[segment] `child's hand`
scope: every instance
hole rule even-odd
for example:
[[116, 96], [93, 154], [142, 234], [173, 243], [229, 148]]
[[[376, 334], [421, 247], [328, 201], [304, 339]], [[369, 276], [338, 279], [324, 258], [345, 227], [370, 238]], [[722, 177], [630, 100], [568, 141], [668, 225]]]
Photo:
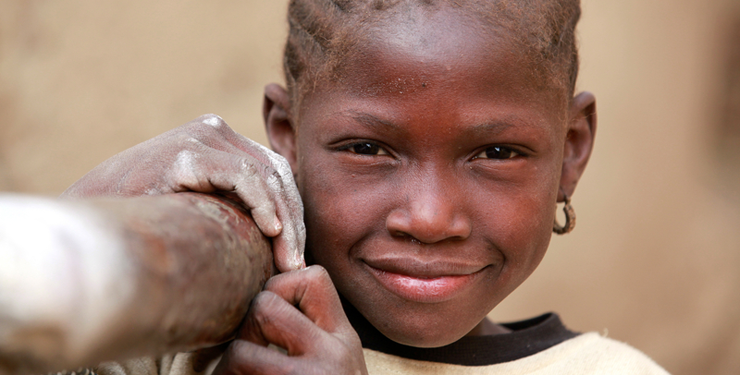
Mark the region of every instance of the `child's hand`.
[[261, 145], [234, 132], [219, 116], [205, 115], [188, 123], [118, 154], [99, 165], [64, 192], [61, 197], [84, 197], [153, 195], [189, 191], [208, 193], [219, 191], [236, 194], [250, 211], [254, 221], [266, 236], [275, 237], [274, 244], [275, 264], [282, 273], [304, 266], [303, 255], [305, 240], [305, 227], [303, 221], [303, 206], [289, 165], [285, 159]]
[[[303, 270], [277, 275], [268, 281], [264, 290], [254, 300], [238, 337], [229, 347], [214, 373], [218, 375], [249, 374], [367, 374], [361, 344], [359, 338], [347, 319], [337, 293], [327, 272], [321, 266], [312, 266]], [[287, 350], [287, 355], [266, 347], [269, 343]]]

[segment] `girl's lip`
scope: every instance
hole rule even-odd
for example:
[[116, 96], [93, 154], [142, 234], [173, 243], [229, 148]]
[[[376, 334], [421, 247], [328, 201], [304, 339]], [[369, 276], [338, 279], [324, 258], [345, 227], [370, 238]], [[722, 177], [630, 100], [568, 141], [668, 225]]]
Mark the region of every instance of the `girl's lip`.
[[446, 301], [452, 299], [464, 289], [472, 284], [482, 272], [483, 269], [479, 269], [475, 272], [462, 274], [450, 274], [435, 276], [430, 275], [418, 276], [413, 276], [379, 269], [365, 263], [375, 278], [389, 291], [406, 300], [423, 303], [437, 303]]

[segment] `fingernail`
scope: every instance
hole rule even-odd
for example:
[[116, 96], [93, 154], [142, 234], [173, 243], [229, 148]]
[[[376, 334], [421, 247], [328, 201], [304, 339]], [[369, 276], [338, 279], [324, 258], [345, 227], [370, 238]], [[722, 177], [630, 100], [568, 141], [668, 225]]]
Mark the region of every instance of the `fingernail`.
[[298, 253], [296, 256], [295, 263], [296, 269], [302, 269], [306, 268], [306, 265], [305, 260], [302, 253]]

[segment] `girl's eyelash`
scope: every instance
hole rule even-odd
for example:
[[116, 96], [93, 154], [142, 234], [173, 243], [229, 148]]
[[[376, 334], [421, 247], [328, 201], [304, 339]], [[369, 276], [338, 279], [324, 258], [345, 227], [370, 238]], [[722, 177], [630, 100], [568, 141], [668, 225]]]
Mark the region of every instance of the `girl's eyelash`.
[[[377, 142], [360, 140], [362, 141], [355, 141], [341, 145], [335, 148], [338, 151], [346, 151], [354, 154], [371, 156], [386, 155], [391, 155], [386, 148], [378, 144]], [[482, 150], [470, 160], [483, 159], [505, 160], [527, 156], [525, 153], [513, 147], [499, 145], [489, 146]]]
[[472, 158], [472, 160], [479, 159], [484, 159], [505, 160], [523, 156], [527, 156], [525, 154], [511, 147], [495, 145], [487, 147]]
[[337, 151], [348, 151], [355, 154], [362, 155], [368, 155], [372, 156], [379, 155], [389, 155], [390, 153], [383, 147], [374, 142], [368, 141], [361, 141], [357, 142], [354, 142], [343, 145], [337, 148]]

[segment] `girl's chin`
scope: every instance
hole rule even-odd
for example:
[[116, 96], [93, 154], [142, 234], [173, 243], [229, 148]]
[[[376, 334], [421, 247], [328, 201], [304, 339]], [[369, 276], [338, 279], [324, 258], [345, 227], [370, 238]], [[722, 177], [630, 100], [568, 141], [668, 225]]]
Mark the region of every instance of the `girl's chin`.
[[390, 339], [400, 344], [408, 346], [423, 348], [433, 348], [445, 346], [454, 343], [466, 335], [462, 334], [458, 336], [449, 336], [449, 331], [445, 337], [421, 337], [417, 335], [385, 335]]
[[468, 334], [472, 328], [451, 329], [443, 327], [436, 329], [429, 326], [440, 326], [440, 324], [429, 324], [422, 328], [415, 328], [410, 324], [397, 324], [401, 321], [396, 321], [396, 325], [388, 324], [385, 322], [375, 325], [378, 330], [389, 339], [403, 345], [422, 348], [430, 348], [446, 346], [455, 342]]

